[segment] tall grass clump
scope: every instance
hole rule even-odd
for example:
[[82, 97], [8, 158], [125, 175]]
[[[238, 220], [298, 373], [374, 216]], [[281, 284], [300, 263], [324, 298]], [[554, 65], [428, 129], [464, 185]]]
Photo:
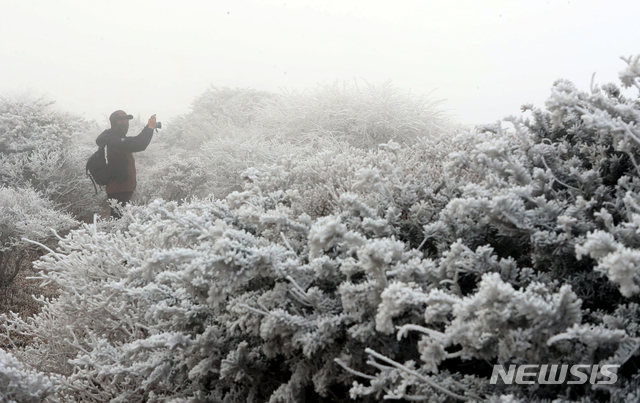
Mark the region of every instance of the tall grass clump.
[[354, 81], [324, 85], [301, 92], [288, 92], [266, 99], [262, 108], [258, 110], [257, 123], [271, 136], [282, 141], [297, 144], [313, 144], [319, 149], [332, 142], [344, 142], [357, 148], [375, 149], [377, 145], [392, 140], [401, 144], [414, 144], [418, 138], [440, 136], [448, 132], [453, 128], [452, 121], [441, 109], [441, 102], [414, 95], [396, 88], [389, 82], [378, 85]]
[[273, 96], [271, 93], [247, 88], [233, 88], [211, 86], [193, 101], [190, 112], [172, 118], [167, 126], [167, 132], [161, 131], [154, 142], [169, 150], [176, 148], [194, 151], [204, 142], [227, 137], [234, 138], [239, 131], [243, 131], [251, 127], [261, 106], [263, 101]]

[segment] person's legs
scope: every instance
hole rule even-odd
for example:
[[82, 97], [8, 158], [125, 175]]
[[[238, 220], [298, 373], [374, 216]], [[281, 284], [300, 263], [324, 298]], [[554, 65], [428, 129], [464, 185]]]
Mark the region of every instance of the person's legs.
[[[108, 194], [107, 197], [109, 199], [115, 199], [118, 203], [119, 205], [123, 206], [127, 204], [130, 200], [132, 196], [133, 192], [122, 192], [118, 193]], [[121, 216], [117, 210], [113, 208], [111, 208], [111, 217], [113, 217], [117, 219], [121, 218]]]

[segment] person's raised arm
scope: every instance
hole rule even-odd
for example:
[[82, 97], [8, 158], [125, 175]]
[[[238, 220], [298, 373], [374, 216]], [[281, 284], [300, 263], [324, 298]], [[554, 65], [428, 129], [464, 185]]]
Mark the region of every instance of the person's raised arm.
[[144, 151], [147, 147], [152, 139], [154, 130], [157, 124], [155, 113], [148, 121], [148, 125], [135, 137], [112, 138], [108, 144], [110, 146], [116, 149], [131, 152], [137, 152]]

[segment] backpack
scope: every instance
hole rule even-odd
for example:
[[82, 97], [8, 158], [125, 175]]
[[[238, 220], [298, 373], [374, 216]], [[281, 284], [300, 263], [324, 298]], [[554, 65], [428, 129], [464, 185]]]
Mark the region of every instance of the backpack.
[[101, 185], [107, 185], [111, 179], [111, 173], [108, 168], [105, 153], [105, 146], [103, 145], [93, 154], [88, 158], [86, 166], [86, 172], [92, 182], [97, 195], [97, 189], [96, 184]]

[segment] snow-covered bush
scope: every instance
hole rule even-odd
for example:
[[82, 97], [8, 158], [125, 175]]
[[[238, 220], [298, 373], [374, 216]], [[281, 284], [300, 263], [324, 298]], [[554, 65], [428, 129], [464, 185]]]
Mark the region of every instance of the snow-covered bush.
[[[42, 279], [60, 288], [58, 299], [43, 301], [43, 311], [33, 318], [5, 317], [4, 334], [24, 333], [33, 343], [11, 352], [26, 365], [60, 375], [60, 388], [51, 401], [175, 401], [276, 402], [378, 400], [433, 401], [544, 402], [636, 401], [640, 384], [638, 371], [640, 339], [637, 262], [640, 178], [637, 166], [639, 101], [625, 98], [611, 83], [584, 93], [562, 79], [555, 84], [545, 110], [524, 106], [529, 118], [508, 118], [515, 130], [506, 132], [500, 124], [484, 126], [457, 139], [429, 137], [402, 145], [395, 139], [373, 149], [365, 142], [358, 147], [333, 146], [326, 151], [298, 159], [285, 156], [244, 170], [245, 187], [221, 200], [210, 197], [181, 203], [156, 200], [148, 206], [128, 206], [121, 221], [98, 222], [73, 231], [36, 264]], [[620, 365], [616, 385], [491, 385], [493, 364]], [[630, 68], [621, 76], [625, 85], [637, 84], [637, 59], [628, 59]]]
[[37, 373], [27, 369], [10, 354], [0, 349], [0, 401], [10, 403], [40, 403], [55, 390], [55, 385], [53, 380], [41, 373]]
[[[388, 396], [429, 395], [435, 391], [431, 377], [445, 370], [487, 377], [491, 367], [483, 368], [482, 362], [506, 364], [619, 364], [625, 377], [614, 388], [573, 390], [568, 385], [551, 387], [484, 386], [485, 393], [509, 395], [528, 401], [564, 395], [567, 401], [574, 399], [629, 399], [633, 402], [640, 378], [635, 370], [640, 344], [634, 295], [640, 291], [636, 253], [639, 246], [637, 209], [639, 173], [635, 159], [640, 145], [640, 101], [625, 98], [613, 83], [582, 92], [563, 79], [555, 83], [545, 111], [528, 105], [522, 108], [533, 116], [529, 119], [508, 118], [515, 125], [515, 132], [504, 132], [499, 125], [487, 126], [465, 137], [471, 151], [452, 154], [451, 172], [467, 170], [482, 180], [461, 186], [461, 193], [440, 212], [439, 219], [425, 226], [425, 247], [435, 252], [449, 284], [427, 292], [412, 288], [398, 296], [394, 291], [382, 313], [396, 308], [399, 301], [424, 310], [424, 323], [396, 326], [398, 338], [422, 334], [417, 344], [421, 363], [392, 361], [370, 348], [369, 363], [380, 370], [367, 386], [357, 383], [351, 391], [354, 396], [381, 394], [385, 390]], [[627, 86], [634, 84], [634, 59], [629, 59], [630, 68], [621, 74]], [[387, 319], [378, 330], [394, 331]], [[460, 384], [457, 393], [470, 387]], [[606, 273], [608, 282], [598, 272]]]
[[242, 190], [243, 181], [241, 173], [249, 167], [272, 163], [286, 156], [296, 156], [303, 158], [310, 153], [303, 148], [270, 140], [263, 136], [253, 135], [249, 132], [239, 132], [235, 137], [220, 137], [203, 143], [198, 151], [184, 151], [177, 149], [167, 153], [162, 152], [146, 159], [147, 165], [154, 163], [140, 170], [140, 180], [135, 195], [135, 201], [146, 203], [156, 198], [178, 201], [192, 197], [205, 197], [211, 195], [222, 198], [234, 191]]
[[43, 143], [61, 147], [69, 143], [77, 133], [81, 131], [80, 122], [69, 115], [56, 112], [51, 108], [52, 102], [48, 102], [41, 99], [23, 99], [26, 97], [19, 97], [12, 99], [1, 97], [0, 102], [0, 153], [5, 154], [10, 154], [30, 152], [35, 150]]
[[[142, 156], [141, 161], [150, 167], [140, 175], [140, 187], [135, 198], [139, 201], [147, 201], [159, 197], [172, 200], [181, 200], [193, 196], [215, 195], [221, 199], [234, 190], [241, 190], [242, 178], [241, 173], [248, 168], [279, 164], [282, 159], [301, 161], [315, 157], [318, 153], [340, 151], [346, 148], [374, 150], [381, 144], [391, 141], [405, 145], [418, 145], [422, 143], [440, 141], [444, 135], [450, 136], [454, 127], [438, 108], [438, 103], [400, 92], [388, 83], [378, 86], [366, 84], [361, 86], [344, 83], [340, 85], [318, 87], [314, 92], [271, 94], [248, 89], [211, 88], [193, 103], [191, 112], [174, 119], [167, 130], [157, 135], [155, 141], [159, 148]], [[187, 160], [196, 164], [201, 185], [191, 189], [175, 183], [190, 183], [193, 179], [188, 172], [183, 178], [179, 174]], [[451, 149], [449, 145], [439, 154], [444, 155]], [[174, 190], [167, 193], [161, 190], [166, 187]], [[158, 172], [173, 172], [169, 177]], [[174, 192], [177, 185], [182, 191]], [[186, 156], [176, 159], [176, 155]]]
[[179, 201], [189, 197], [203, 197], [210, 193], [213, 176], [199, 156], [192, 156], [183, 154], [181, 155], [174, 154], [165, 159], [154, 164], [153, 169], [149, 169], [140, 176], [140, 182], [135, 193], [135, 201], [145, 204], [156, 198]]
[[357, 211], [357, 216], [362, 218], [378, 216], [387, 219], [392, 224], [379, 233], [393, 234], [400, 238], [413, 231], [422, 232], [422, 225], [432, 221], [440, 210], [452, 196], [457, 182], [456, 178], [443, 176], [443, 164], [448, 153], [462, 150], [451, 138], [442, 137], [433, 139], [426, 139], [412, 146], [402, 146], [392, 141], [386, 144], [381, 144], [378, 150], [364, 150], [344, 144], [300, 159], [293, 157], [282, 158], [276, 163], [249, 169], [242, 174], [246, 183], [244, 191], [231, 194], [228, 198], [235, 206], [255, 197], [265, 197], [271, 205], [283, 204], [290, 208], [293, 215], [306, 214], [314, 218], [341, 213], [345, 210], [344, 203], [351, 203], [348, 208]]
[[[106, 233], [91, 225], [71, 233], [60, 245], [57, 252], [36, 263], [46, 281], [53, 281], [61, 290], [59, 299], [45, 303], [42, 313], [31, 321], [8, 317], [9, 329], [33, 336], [33, 344], [15, 354], [37, 368], [65, 374], [58, 397], [62, 401], [103, 401], [119, 396], [128, 401], [162, 400], [164, 396], [235, 401], [299, 401], [305, 394], [346, 401], [349, 379], [345, 380], [334, 358], [358, 355], [348, 362], [364, 362], [364, 348], [370, 345], [394, 357], [404, 353], [392, 335], [376, 333], [374, 319], [379, 298], [366, 296], [372, 291], [379, 295], [388, 280], [420, 284], [437, 275], [431, 263], [395, 239], [393, 229], [399, 219], [419, 230], [423, 212], [439, 208], [426, 203], [412, 212], [400, 210], [425, 179], [430, 160], [417, 155], [399, 168], [408, 170], [402, 174], [393, 166], [401, 147], [391, 142], [382, 151], [366, 153], [358, 149], [360, 161], [375, 163], [384, 186], [363, 186], [362, 178], [351, 178], [335, 191], [335, 214], [314, 221], [304, 210], [305, 203], [292, 207], [279, 197], [275, 188], [279, 179], [248, 181], [248, 191], [229, 196], [230, 204], [214, 200], [191, 201], [179, 206], [157, 201], [147, 207], [133, 206], [120, 222], [100, 224], [114, 227]], [[382, 273], [378, 262], [388, 260], [394, 274]], [[375, 209], [376, 199], [387, 199], [388, 208]], [[432, 196], [442, 207], [447, 196]], [[402, 202], [395, 212], [391, 207], [395, 198]], [[327, 177], [339, 171], [328, 170]], [[264, 194], [256, 188], [265, 185]], [[303, 177], [296, 184], [302, 189]], [[341, 157], [354, 156], [346, 151]], [[390, 342], [392, 351], [383, 347]]]
[[76, 226], [77, 222], [70, 216], [55, 209], [52, 202], [44, 198], [32, 189], [14, 189], [0, 186], [0, 288], [8, 285], [15, 277], [24, 263], [28, 263], [31, 254], [34, 249], [33, 245], [22, 239], [24, 238], [41, 243], [47, 243], [56, 238], [52, 230], [63, 233]]
[[139, 185], [135, 195], [135, 201], [145, 203], [157, 198], [180, 201], [192, 197], [204, 197], [212, 194], [222, 198], [233, 191], [242, 189], [241, 172], [252, 166], [273, 162], [280, 156], [291, 154], [300, 156], [304, 154], [302, 147], [296, 147], [270, 139], [256, 122], [256, 115], [264, 100], [274, 95], [266, 92], [249, 89], [220, 88], [212, 86], [193, 102], [190, 112], [172, 119], [165, 129], [157, 133], [149, 150], [140, 155]]
[[0, 103], [0, 184], [11, 187], [19, 187], [30, 186], [55, 203], [56, 207], [71, 213], [78, 217], [91, 215], [99, 209], [100, 198], [95, 195], [90, 181], [85, 173], [86, 160], [95, 150], [79, 140], [86, 131], [95, 127], [79, 117], [57, 111], [52, 108], [52, 103], [37, 99], [9, 99], [1, 98]]
[[[596, 213], [601, 224], [588, 234], [586, 243], [575, 246], [578, 258], [586, 255], [598, 260], [596, 270], [603, 273], [620, 288], [620, 292], [628, 298], [640, 293], [640, 264], [639, 255], [640, 237], [638, 233], [640, 226], [640, 169], [637, 158], [640, 151], [640, 100], [626, 100], [614, 86], [607, 86], [591, 95], [590, 102], [599, 104], [600, 108], [593, 110], [583, 108], [578, 99], [572, 100], [561, 94], [557, 95], [557, 110], [575, 111], [582, 113], [581, 117], [586, 128], [600, 136], [607, 136], [611, 138], [611, 146], [609, 151], [614, 151], [617, 158], [609, 172], [618, 173], [616, 185], [616, 197], [611, 200], [611, 207], [602, 209]], [[636, 86], [640, 90], [639, 56], [626, 58], [629, 67], [619, 74], [624, 87]], [[627, 175], [619, 175], [624, 170]]]

